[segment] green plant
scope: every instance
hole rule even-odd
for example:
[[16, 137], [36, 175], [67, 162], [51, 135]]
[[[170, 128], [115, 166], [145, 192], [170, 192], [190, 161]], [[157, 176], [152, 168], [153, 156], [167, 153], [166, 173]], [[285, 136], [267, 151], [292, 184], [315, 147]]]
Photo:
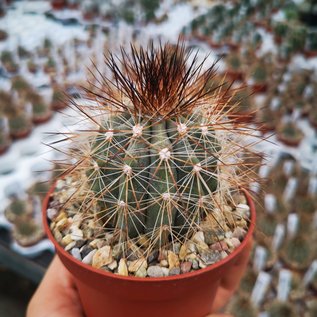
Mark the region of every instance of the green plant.
[[280, 37], [282, 38], [286, 36], [289, 30], [289, 28], [287, 24], [283, 22], [279, 22], [275, 24], [273, 29], [276, 36]]
[[[147, 258], [154, 249], [174, 250], [176, 244], [181, 242], [186, 249], [186, 243], [200, 230], [209, 241], [217, 242], [227, 231], [233, 231], [236, 225], [247, 226], [246, 220], [234, 211], [237, 205], [236, 195], [241, 198], [241, 190], [255, 177], [250, 168], [245, 168], [241, 154], [248, 149], [249, 156], [256, 155], [245, 142], [242, 147], [239, 140], [244, 138], [244, 124], [233, 122], [228, 117], [230, 113], [235, 112], [236, 104], [231, 102], [232, 96], [230, 89], [222, 89], [224, 85], [212, 85], [215, 75], [215, 65], [202, 72], [203, 62], [199, 64], [195, 58], [187, 68], [191, 54], [181, 45], [155, 47], [150, 45], [149, 50], [132, 48], [131, 56], [123, 50], [121, 60], [111, 54], [107, 59], [107, 64], [115, 80], [111, 81], [104, 77], [101, 86], [87, 91], [87, 98], [98, 101], [96, 105], [92, 104], [87, 107], [75, 105], [87, 121], [95, 127], [72, 136], [70, 149], [64, 152], [78, 161], [63, 173], [71, 183], [73, 194], [65, 203], [64, 210], [72, 210], [73, 204], [79, 205], [78, 214], [85, 215], [85, 219], [93, 219], [98, 232], [106, 231], [112, 235], [111, 245], [120, 249], [124, 257], [133, 254]], [[210, 252], [204, 243], [204, 251]], [[56, 194], [63, 193], [59, 188]], [[67, 180], [64, 184], [67, 191]]]
[[40, 241], [44, 236], [44, 232], [42, 226], [35, 221], [34, 219], [25, 217], [20, 217], [15, 223], [13, 229], [13, 236], [17, 243], [25, 247], [33, 245]]
[[241, 295], [237, 295], [230, 304], [228, 309], [230, 313], [234, 314], [235, 317], [254, 317], [258, 316], [258, 313], [256, 308], [251, 302], [249, 297]]
[[0, 30], [0, 41], [2, 41], [6, 40], [8, 36], [7, 32], [1, 29]]
[[268, 74], [266, 68], [264, 64], [257, 64], [254, 68], [252, 73], [252, 77], [255, 83], [257, 84], [261, 84], [266, 82]]
[[317, 32], [315, 31], [309, 31], [307, 37], [307, 49], [311, 51], [317, 51]]
[[1, 114], [1, 109], [0, 112], [0, 154], [2, 153], [9, 147], [10, 143], [10, 139], [8, 125], [8, 121], [7, 117]]
[[15, 223], [19, 218], [26, 216], [28, 217], [32, 215], [33, 211], [29, 201], [27, 200], [17, 198], [13, 198], [9, 205], [5, 210], [5, 215], [8, 221]]
[[13, 138], [17, 138], [22, 137], [26, 135], [30, 132], [32, 128], [32, 124], [30, 119], [28, 115], [22, 111], [21, 110], [16, 112], [13, 116], [9, 118], [9, 125], [10, 133]]
[[23, 93], [27, 93], [31, 88], [30, 84], [22, 77], [21, 76], [17, 76], [12, 79], [12, 89], [16, 90], [19, 94]]
[[232, 70], [239, 71], [241, 69], [241, 65], [242, 63], [239, 55], [237, 54], [231, 54], [227, 57], [226, 61], [228, 65]]
[[288, 40], [289, 44], [293, 51], [300, 51], [304, 49], [306, 40], [307, 30], [306, 28], [301, 26], [296, 26], [298, 27], [294, 27], [289, 33]]
[[282, 245], [281, 254], [282, 258], [286, 265], [293, 269], [298, 270], [304, 270], [308, 268], [316, 251], [316, 246], [312, 244], [310, 240], [305, 236], [299, 233], [295, 238], [291, 239], [287, 239], [283, 246]]
[[44, 119], [44, 121], [50, 117], [52, 113], [50, 107], [39, 94], [34, 91], [30, 91], [27, 96], [27, 100], [32, 104], [32, 108], [33, 114], [32, 112], [33, 118], [33, 122], [35, 123], [39, 123], [43, 121]]

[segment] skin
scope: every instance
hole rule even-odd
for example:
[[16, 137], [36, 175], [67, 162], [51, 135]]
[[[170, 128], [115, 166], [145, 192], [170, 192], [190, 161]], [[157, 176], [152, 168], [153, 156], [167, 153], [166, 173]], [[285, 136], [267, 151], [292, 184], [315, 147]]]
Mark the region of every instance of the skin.
[[[84, 317], [77, 291], [72, 276], [65, 268], [57, 256], [55, 256], [42, 281], [29, 304], [26, 317], [58, 317], [62, 316], [73, 317]], [[250, 241], [228, 276], [225, 276], [222, 280], [215, 299], [212, 309], [214, 313], [205, 317], [233, 317], [229, 315], [219, 314], [216, 314], [229, 300], [238, 287], [241, 279], [246, 269], [250, 252], [252, 248], [252, 241]]]

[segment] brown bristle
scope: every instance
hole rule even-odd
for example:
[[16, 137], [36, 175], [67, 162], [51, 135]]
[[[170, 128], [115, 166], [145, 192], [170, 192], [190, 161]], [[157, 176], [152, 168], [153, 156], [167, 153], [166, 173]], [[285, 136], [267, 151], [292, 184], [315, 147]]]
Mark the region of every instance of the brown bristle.
[[[108, 78], [99, 72], [101, 78], [97, 84], [91, 84], [89, 89], [85, 89], [91, 99], [95, 99], [109, 107], [121, 110], [127, 110], [133, 113], [135, 117], [142, 116], [146, 116], [155, 119], [175, 117], [187, 114], [192, 111], [196, 107], [204, 104], [219, 86], [207, 86], [214, 78], [216, 74], [216, 62], [206, 70], [202, 69], [206, 59], [201, 62], [197, 61], [197, 53], [192, 57], [192, 51], [185, 48], [184, 44], [179, 43], [175, 45], [168, 44], [164, 45], [160, 44], [156, 49], [152, 43], [146, 48], [138, 49], [131, 44], [131, 53], [128, 54], [125, 49], [121, 48], [121, 57], [110, 54], [105, 59], [106, 65], [110, 70], [113, 78]], [[224, 94], [220, 100], [227, 102]]]

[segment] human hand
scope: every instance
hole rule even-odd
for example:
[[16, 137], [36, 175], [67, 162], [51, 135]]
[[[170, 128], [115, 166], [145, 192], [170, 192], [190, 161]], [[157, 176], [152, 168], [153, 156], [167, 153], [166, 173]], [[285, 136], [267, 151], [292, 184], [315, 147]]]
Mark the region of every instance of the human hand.
[[26, 317], [59, 317], [63, 316], [72, 317], [84, 317], [84, 315], [80, 302], [79, 296], [72, 276], [62, 263], [59, 258], [55, 256], [37, 290], [33, 296], [28, 306]]
[[[30, 302], [27, 311], [27, 317], [58, 317], [62, 316], [73, 317], [83, 317], [84, 315], [74, 281], [72, 276], [63, 265], [57, 256], [55, 256], [41, 283]], [[218, 290], [216, 296], [212, 309], [213, 312], [218, 312], [228, 301], [238, 287], [247, 265], [252, 246], [252, 241], [250, 241], [232, 270], [229, 275], [224, 277]], [[230, 317], [229, 315], [217, 314], [212, 314], [205, 317]]]

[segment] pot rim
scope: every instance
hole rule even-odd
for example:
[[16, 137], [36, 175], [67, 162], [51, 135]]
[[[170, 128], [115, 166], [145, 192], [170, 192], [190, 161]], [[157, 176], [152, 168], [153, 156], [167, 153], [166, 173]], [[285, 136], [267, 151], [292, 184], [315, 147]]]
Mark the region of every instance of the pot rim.
[[216, 269], [230, 261], [241, 253], [252, 236], [255, 228], [255, 223], [256, 217], [255, 206], [250, 194], [245, 188], [241, 189], [247, 199], [247, 203], [250, 208], [250, 218], [249, 227], [246, 235], [241, 243], [233, 252], [223, 259], [205, 268], [201, 268], [195, 271], [172, 276], [160, 277], [146, 277], [124, 276], [112, 273], [99, 269], [95, 268], [90, 265], [84, 263], [75, 258], [69, 253], [57, 242], [52, 233], [47, 220], [47, 208], [51, 195], [55, 188], [56, 184], [55, 182], [51, 187], [44, 199], [42, 209], [42, 218], [45, 232], [50, 240], [54, 245], [57, 254], [61, 253], [68, 260], [79, 266], [83, 269], [86, 269], [91, 272], [108, 278], [111, 277], [116, 280], [135, 282], [153, 283], [154, 282], [169, 282], [197, 277], [204, 273], [215, 270]]

